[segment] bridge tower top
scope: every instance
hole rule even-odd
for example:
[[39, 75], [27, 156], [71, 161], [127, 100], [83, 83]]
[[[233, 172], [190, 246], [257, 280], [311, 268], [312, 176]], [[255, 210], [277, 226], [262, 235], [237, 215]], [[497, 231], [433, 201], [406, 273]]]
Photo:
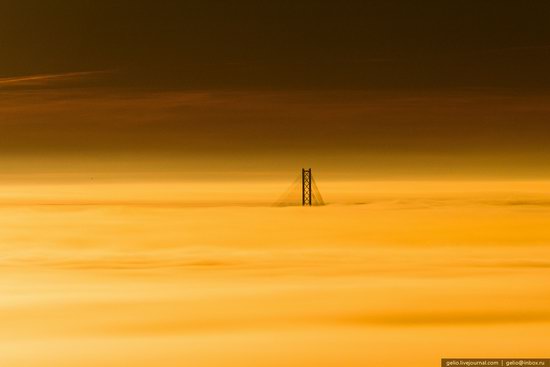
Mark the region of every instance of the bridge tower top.
[[312, 206], [323, 206], [325, 203], [317, 186], [316, 181], [313, 176], [311, 168], [302, 168], [301, 175], [295, 176], [295, 179], [289, 188], [273, 205], [276, 206], [294, 206], [298, 205], [311, 207]]
[[312, 206], [312, 179], [311, 168], [307, 169], [303, 168], [302, 171], [302, 206]]

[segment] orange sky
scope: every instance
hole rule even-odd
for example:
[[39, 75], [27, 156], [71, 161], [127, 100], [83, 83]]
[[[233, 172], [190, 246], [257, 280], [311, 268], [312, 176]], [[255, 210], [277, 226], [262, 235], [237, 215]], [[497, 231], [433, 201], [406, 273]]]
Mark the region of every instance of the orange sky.
[[251, 175], [273, 173], [282, 179], [304, 166], [316, 167], [317, 171], [340, 177], [397, 178], [537, 178], [550, 176], [546, 163], [550, 157], [547, 147], [550, 89], [548, 74], [550, 34], [547, 24], [550, 8], [544, 1], [526, 6], [500, 2], [437, 2], [377, 1], [340, 3], [317, 1], [281, 1], [264, 4], [246, 0], [227, 3], [209, 0], [178, 2], [95, 1], [91, 2], [21, 0], [0, 6], [0, 50], [0, 176], [39, 175], [98, 176], [106, 172], [132, 178], [142, 173], [190, 178], [204, 177], [205, 172], [219, 172], [218, 179], [236, 172]]
[[[398, 0], [349, 1], [297, 0], [257, 1], [16, 0], [0, 2], [0, 367], [172, 367], [283, 367], [438, 366], [442, 357], [517, 358], [547, 357], [550, 332], [550, 247], [550, 72], [550, 2]], [[304, 167], [310, 169], [327, 206], [273, 206]]]
[[[545, 178], [550, 174], [545, 163], [550, 157], [546, 144], [549, 96], [541, 94], [515, 95], [511, 93], [467, 90], [430, 92], [380, 91], [301, 91], [246, 92], [223, 91], [138, 92], [125, 89], [87, 87], [88, 78], [108, 78], [109, 74], [83, 76], [79, 74], [32, 79], [45, 85], [0, 86], [1, 168], [0, 173], [6, 177], [34, 174], [88, 177], [118, 173], [122, 176], [156, 175], [160, 178], [174, 176], [196, 179], [208, 179], [208, 173], [221, 172], [217, 179], [233, 179], [234, 174], [265, 175], [283, 179], [303, 166], [310, 166], [331, 177], [354, 178], [428, 178], [435, 179], [458, 178]], [[79, 86], [57, 88], [59, 82], [68, 80]]]

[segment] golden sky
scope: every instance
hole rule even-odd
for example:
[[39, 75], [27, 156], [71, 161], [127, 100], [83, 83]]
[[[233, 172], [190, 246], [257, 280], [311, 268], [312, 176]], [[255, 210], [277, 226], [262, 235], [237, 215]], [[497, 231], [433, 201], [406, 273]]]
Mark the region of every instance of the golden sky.
[[219, 178], [245, 174], [287, 176], [306, 165], [332, 176], [382, 178], [528, 178], [547, 177], [550, 83], [547, 70], [550, 35], [546, 22], [550, 7], [542, 2], [523, 7], [503, 2], [466, 3], [352, 2], [342, 5], [314, 1], [257, 3], [250, 1], [223, 3], [212, 1], [162, 2], [89, 2], [24, 0], [2, 4], [0, 14], [0, 133], [0, 176], [9, 177], [33, 174], [97, 176], [108, 171], [128, 176], [146, 174], [196, 178], [210, 172], [220, 172]]
[[[547, 357], [550, 334], [550, 226], [550, 72], [550, 1], [438, 1], [208, 0], [0, 0], [0, 367], [172, 367], [283, 367], [438, 366], [442, 357], [516, 358]], [[310, 168], [327, 206], [273, 206], [303, 168]]]
[[[345, 179], [363, 177], [381, 179], [426, 177], [439, 179], [463, 177], [485, 178], [545, 178], [550, 174], [545, 163], [550, 157], [546, 144], [550, 96], [538, 94], [515, 95], [503, 92], [470, 90], [429, 92], [367, 91], [189, 91], [141, 92], [108, 88], [87, 88], [85, 84], [91, 78], [109, 78], [109, 74], [93, 75], [78, 75], [28, 77], [0, 82], [1, 174], [7, 176], [31, 174], [72, 174], [97, 177], [103, 173], [177, 175], [187, 178], [205, 178], [209, 172], [223, 172], [217, 179], [232, 178], [233, 173], [286, 177], [304, 166], [313, 166], [319, 172]], [[78, 84], [78, 88], [56, 88], [56, 83], [68, 79]]]

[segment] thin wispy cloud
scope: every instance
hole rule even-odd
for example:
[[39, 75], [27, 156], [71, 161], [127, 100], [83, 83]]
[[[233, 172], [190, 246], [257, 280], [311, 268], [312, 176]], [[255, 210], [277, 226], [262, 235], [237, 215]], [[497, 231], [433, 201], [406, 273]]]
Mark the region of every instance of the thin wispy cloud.
[[37, 74], [0, 78], [0, 87], [19, 86], [42, 86], [69, 81], [75, 81], [94, 76], [107, 73], [109, 71], [84, 71], [82, 72], [73, 72], [50, 74]]

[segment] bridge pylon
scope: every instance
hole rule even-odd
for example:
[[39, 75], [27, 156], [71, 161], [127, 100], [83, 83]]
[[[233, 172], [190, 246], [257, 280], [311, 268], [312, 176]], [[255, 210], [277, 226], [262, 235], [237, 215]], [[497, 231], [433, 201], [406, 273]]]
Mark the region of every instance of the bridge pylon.
[[321, 206], [326, 205], [324, 201], [313, 177], [311, 168], [306, 169], [302, 168], [301, 175], [295, 176], [295, 179], [289, 188], [273, 205], [282, 207], [287, 206]]
[[311, 168], [307, 169], [303, 168], [302, 171], [302, 206], [312, 206], [312, 179]]

